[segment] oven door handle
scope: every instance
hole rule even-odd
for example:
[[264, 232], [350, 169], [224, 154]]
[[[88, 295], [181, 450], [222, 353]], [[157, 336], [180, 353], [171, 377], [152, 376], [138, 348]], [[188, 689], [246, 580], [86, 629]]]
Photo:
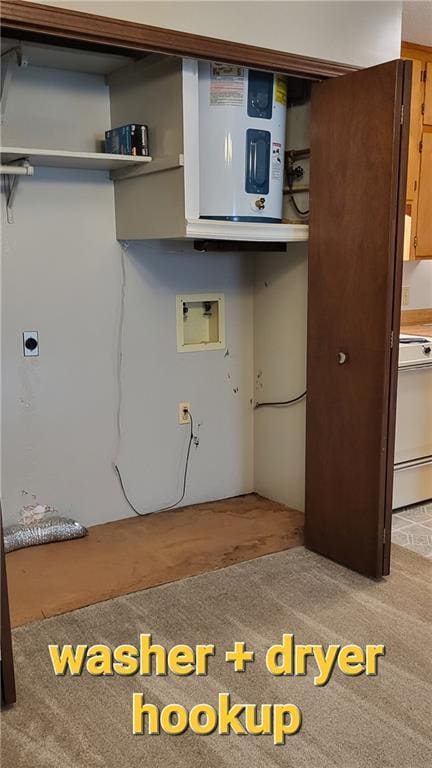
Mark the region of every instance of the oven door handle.
[[394, 466], [394, 471], [396, 472], [409, 469], [413, 469], [422, 467], [432, 465], [432, 456], [426, 456], [419, 459], [409, 460], [404, 462], [396, 463]]

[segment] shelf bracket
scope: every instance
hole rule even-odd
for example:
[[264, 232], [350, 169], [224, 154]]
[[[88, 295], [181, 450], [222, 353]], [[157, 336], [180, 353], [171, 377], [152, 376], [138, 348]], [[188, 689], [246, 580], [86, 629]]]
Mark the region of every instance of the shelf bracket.
[[0, 102], [0, 125], [3, 124], [6, 107], [7, 98], [12, 78], [15, 71], [18, 67], [25, 67], [28, 65], [28, 61], [24, 56], [21, 45], [17, 45], [5, 52], [1, 57], [1, 79]]
[[23, 176], [30, 176], [34, 175], [34, 168], [25, 157], [12, 163], [0, 166], [0, 175], [5, 176], [6, 207], [7, 217], [7, 222], [10, 224], [14, 223], [13, 208], [18, 186], [19, 179]]

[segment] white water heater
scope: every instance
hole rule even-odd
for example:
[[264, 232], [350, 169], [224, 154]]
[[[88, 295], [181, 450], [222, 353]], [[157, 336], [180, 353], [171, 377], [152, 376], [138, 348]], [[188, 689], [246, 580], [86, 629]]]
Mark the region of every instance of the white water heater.
[[280, 222], [282, 218], [286, 111], [286, 81], [276, 74], [248, 69], [240, 66], [210, 62], [199, 62], [199, 136], [200, 180], [200, 218], [240, 221]]

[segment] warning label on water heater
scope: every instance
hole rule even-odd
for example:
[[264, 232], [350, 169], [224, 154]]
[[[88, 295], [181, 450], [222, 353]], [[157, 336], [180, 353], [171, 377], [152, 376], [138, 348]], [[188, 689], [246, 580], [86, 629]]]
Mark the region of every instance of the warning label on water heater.
[[271, 178], [274, 180], [279, 180], [282, 175], [283, 166], [282, 159], [282, 150], [281, 143], [273, 142], [272, 145], [271, 168]]
[[223, 64], [211, 64], [210, 92], [210, 106], [243, 106], [245, 88], [245, 69], [242, 67]]
[[287, 102], [287, 84], [285, 80], [280, 77], [275, 77], [275, 101], [281, 105], [285, 106]]

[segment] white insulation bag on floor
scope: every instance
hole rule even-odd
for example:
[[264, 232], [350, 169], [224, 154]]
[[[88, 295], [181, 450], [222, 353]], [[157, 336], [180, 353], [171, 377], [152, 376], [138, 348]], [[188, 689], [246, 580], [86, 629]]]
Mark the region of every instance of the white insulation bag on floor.
[[50, 514], [30, 523], [17, 523], [4, 527], [4, 544], [6, 553], [18, 549], [41, 544], [78, 538], [86, 536], [88, 532], [86, 528], [75, 520], [57, 515]]

